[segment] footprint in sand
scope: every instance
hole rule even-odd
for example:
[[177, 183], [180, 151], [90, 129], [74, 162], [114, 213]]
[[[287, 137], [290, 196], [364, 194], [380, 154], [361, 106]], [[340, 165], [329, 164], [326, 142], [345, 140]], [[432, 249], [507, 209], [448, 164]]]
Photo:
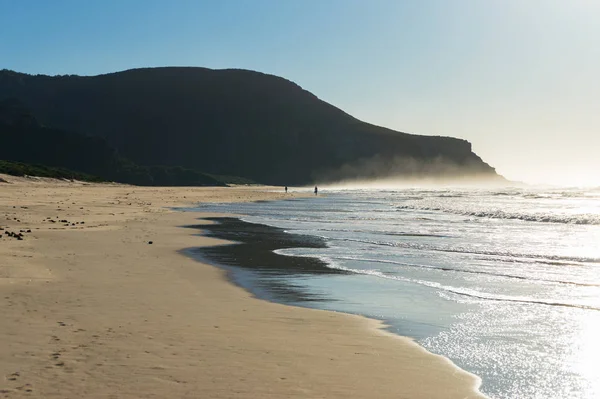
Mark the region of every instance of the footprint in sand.
[[31, 384], [25, 384], [23, 385], [15, 388], [15, 389], [20, 391], [23, 390], [26, 392], [32, 392], [33, 390]]
[[15, 372], [5, 377], [10, 381], [15, 381], [20, 377], [20, 373], [19, 372]]

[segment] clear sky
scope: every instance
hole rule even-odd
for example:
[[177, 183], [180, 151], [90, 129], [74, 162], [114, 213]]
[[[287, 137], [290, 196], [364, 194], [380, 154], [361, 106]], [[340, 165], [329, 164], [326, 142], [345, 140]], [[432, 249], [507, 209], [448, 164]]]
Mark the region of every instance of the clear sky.
[[28, 73], [91, 75], [147, 66], [200, 66], [214, 68], [245, 68], [284, 76], [361, 120], [412, 133], [460, 137], [472, 141], [475, 152], [508, 178], [531, 182], [600, 185], [600, 1], [592, 0], [195, 0], [0, 0], [0, 67]]

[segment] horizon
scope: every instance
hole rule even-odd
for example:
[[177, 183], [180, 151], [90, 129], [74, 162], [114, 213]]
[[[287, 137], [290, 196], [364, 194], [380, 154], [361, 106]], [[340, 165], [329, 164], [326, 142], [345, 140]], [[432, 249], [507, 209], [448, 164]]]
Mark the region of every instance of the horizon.
[[333, 0], [325, 3], [291, 1], [284, 4], [273, 1], [219, 3], [184, 1], [173, 6], [163, 1], [112, 1], [82, 4], [71, 1], [16, 3], [0, 0], [6, 12], [0, 18], [0, 34], [13, 39], [0, 42], [1, 68], [29, 74], [90, 76], [146, 67], [184, 66], [217, 69], [246, 69], [283, 77], [362, 121], [398, 131], [422, 135], [457, 137], [472, 142], [474, 152], [509, 180], [538, 184], [600, 186], [600, 159], [595, 152], [600, 146], [600, 117], [596, 111], [600, 101], [600, 88], [594, 72], [600, 68], [600, 54], [592, 39], [600, 34], [600, 28], [595, 22], [600, 15], [600, 5], [587, 1], [480, 2], [463, 0], [449, 4], [440, 0], [395, 3], [381, 0], [366, 5], [358, 1]]

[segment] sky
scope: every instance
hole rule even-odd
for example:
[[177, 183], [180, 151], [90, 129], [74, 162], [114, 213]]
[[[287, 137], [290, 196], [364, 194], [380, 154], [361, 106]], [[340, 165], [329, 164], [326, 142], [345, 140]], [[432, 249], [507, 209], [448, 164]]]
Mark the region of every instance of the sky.
[[250, 69], [285, 77], [352, 115], [367, 122], [410, 133], [459, 137], [472, 142], [474, 151], [507, 178], [532, 183], [600, 185], [600, 5], [598, 0], [191, 0], [0, 0], [0, 68], [35, 74], [67, 74], [92, 75], [148, 66], [193, 66]]

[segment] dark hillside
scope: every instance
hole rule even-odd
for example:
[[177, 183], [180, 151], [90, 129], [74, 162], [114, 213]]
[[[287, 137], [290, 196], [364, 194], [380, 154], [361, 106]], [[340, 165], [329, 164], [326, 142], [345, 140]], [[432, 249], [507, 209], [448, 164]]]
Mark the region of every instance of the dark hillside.
[[123, 157], [101, 137], [94, 137], [41, 126], [29, 110], [17, 100], [0, 101], [0, 160], [11, 161], [2, 163], [1, 173], [21, 175], [26, 174], [41, 176], [63, 178], [73, 178], [92, 181], [107, 180], [140, 185], [225, 185], [214, 178], [198, 172], [180, 167], [162, 166], [142, 167]]
[[[335, 178], [441, 174], [464, 175], [480, 174], [495, 176], [495, 171], [472, 152], [470, 143], [454, 138], [410, 135], [367, 124], [320, 100], [294, 83], [279, 77], [246, 70], [213, 70], [201, 68], [172, 68], [139, 69], [91, 77], [69, 76], [32, 76], [4, 70], [0, 72], [0, 98], [16, 97], [25, 103], [43, 124], [70, 131], [80, 132], [104, 138], [123, 155], [140, 164], [178, 165], [220, 175], [237, 175], [264, 183], [281, 184], [303, 184]], [[441, 165], [453, 165], [450, 169], [423, 167], [434, 162]]]

